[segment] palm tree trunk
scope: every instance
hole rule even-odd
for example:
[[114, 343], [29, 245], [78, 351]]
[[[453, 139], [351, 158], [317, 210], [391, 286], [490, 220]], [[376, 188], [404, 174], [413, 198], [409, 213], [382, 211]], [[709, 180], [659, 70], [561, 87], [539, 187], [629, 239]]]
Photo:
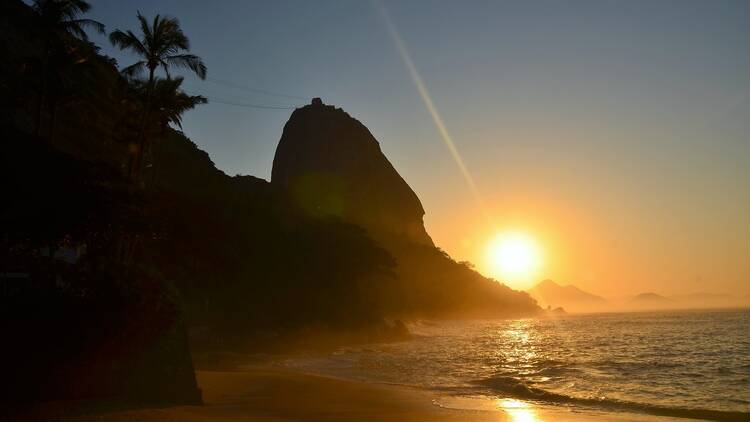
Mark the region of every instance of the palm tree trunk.
[[145, 152], [146, 140], [146, 128], [152, 105], [152, 95], [155, 78], [155, 67], [149, 67], [149, 79], [147, 87], [147, 91], [146, 106], [142, 117], [141, 126], [138, 136], [138, 149], [136, 152], [136, 158], [133, 171], [133, 178], [136, 183], [142, 170], [142, 163]]

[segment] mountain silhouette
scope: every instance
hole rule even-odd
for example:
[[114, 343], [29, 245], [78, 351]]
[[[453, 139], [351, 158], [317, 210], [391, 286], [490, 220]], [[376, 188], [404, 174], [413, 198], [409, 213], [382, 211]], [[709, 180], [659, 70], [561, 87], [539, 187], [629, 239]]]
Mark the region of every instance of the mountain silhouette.
[[528, 291], [529, 293], [541, 303], [548, 306], [554, 307], [562, 307], [569, 311], [578, 312], [584, 311], [601, 310], [609, 304], [604, 298], [584, 291], [575, 286], [571, 285], [562, 286], [553, 281], [548, 279], [541, 282]]
[[315, 216], [335, 216], [364, 228], [376, 239], [395, 236], [414, 242], [432, 246], [433, 242], [423, 226], [424, 209], [418, 197], [394, 168], [382, 152], [378, 142], [364, 125], [339, 108], [325, 104], [317, 97], [311, 104], [295, 110], [285, 126], [273, 160], [271, 183], [287, 190], [302, 209]]
[[295, 110], [286, 124], [274, 157], [271, 182], [272, 187], [287, 194], [300, 210], [312, 218], [325, 219], [334, 218], [359, 226], [391, 254], [396, 262], [395, 279], [385, 283], [379, 295], [387, 303], [388, 313], [402, 317], [423, 316], [445, 317], [450, 316], [505, 317], [535, 314], [540, 309], [527, 293], [515, 291], [478, 273], [468, 265], [456, 261], [434, 245], [423, 224], [424, 209], [417, 196], [384, 155], [377, 141], [364, 125], [339, 108], [324, 104], [318, 97], [310, 104]]

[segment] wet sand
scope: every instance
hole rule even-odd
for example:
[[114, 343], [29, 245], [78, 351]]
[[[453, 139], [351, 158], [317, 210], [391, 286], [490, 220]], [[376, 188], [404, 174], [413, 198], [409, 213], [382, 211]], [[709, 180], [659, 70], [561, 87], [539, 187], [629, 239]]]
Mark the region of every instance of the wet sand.
[[49, 420], [96, 421], [114, 422], [127, 421], [161, 422], [165, 421], [206, 422], [245, 421], [483, 421], [504, 422], [597, 421], [647, 421], [666, 420], [685, 421], [685, 419], [659, 418], [644, 415], [617, 413], [607, 414], [588, 414], [572, 412], [564, 408], [546, 408], [494, 409], [493, 402], [489, 400], [486, 409], [470, 410], [453, 408], [437, 405], [444, 401], [434, 392], [407, 387], [343, 380], [270, 367], [259, 367], [238, 371], [197, 371], [197, 377], [204, 394], [204, 406], [179, 406], [159, 408], [122, 410], [63, 418], [59, 415]]
[[433, 404], [433, 397], [429, 392], [403, 387], [355, 382], [270, 368], [259, 368], [240, 371], [197, 371], [198, 382], [203, 391], [204, 405], [118, 411], [110, 413], [77, 417], [69, 420], [80, 421], [144, 421], [148, 422], [175, 421], [349, 421], [396, 421], [455, 420], [500, 421], [506, 420], [486, 412], [443, 409]]

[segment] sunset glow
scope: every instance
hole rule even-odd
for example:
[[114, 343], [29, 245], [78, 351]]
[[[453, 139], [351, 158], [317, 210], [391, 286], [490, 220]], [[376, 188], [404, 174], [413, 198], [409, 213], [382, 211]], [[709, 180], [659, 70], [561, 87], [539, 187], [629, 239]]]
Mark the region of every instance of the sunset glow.
[[501, 399], [497, 401], [498, 407], [506, 412], [510, 417], [513, 422], [541, 422], [541, 419], [537, 419], [535, 409], [527, 403], [516, 399]]
[[536, 279], [542, 261], [540, 248], [534, 238], [528, 234], [520, 231], [511, 231], [497, 234], [487, 246], [487, 260], [493, 276], [514, 287], [521, 288], [533, 283]]

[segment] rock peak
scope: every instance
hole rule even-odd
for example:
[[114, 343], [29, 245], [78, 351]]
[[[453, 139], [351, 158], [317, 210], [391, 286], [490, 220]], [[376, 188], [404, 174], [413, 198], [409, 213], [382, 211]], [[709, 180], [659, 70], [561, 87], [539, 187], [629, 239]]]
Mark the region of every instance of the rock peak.
[[341, 109], [331, 105], [326, 105], [318, 98], [314, 98], [311, 104], [295, 110], [285, 126], [274, 157], [271, 180], [272, 184], [283, 187], [308, 214], [319, 216], [334, 216], [363, 227], [375, 238], [384, 239], [402, 238], [412, 242], [434, 245], [423, 225], [424, 210], [417, 196], [394, 168], [382, 152], [377, 141], [366, 127]]

